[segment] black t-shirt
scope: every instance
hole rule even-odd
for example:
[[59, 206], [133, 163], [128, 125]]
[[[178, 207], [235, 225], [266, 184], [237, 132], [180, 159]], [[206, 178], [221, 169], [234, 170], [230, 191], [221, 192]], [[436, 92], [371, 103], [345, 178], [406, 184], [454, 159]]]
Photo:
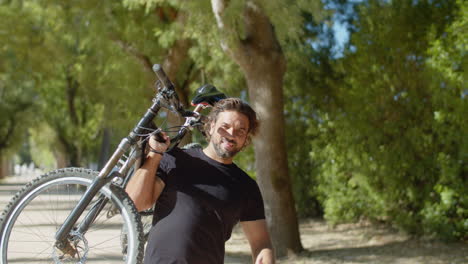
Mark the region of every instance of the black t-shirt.
[[145, 264], [156, 263], [174, 264], [185, 263], [196, 264], [201, 263], [205, 264], [209, 263], [218, 264], [224, 261], [225, 243], [230, 237], [234, 225], [240, 221], [251, 221], [265, 218], [263, 201], [257, 183], [244, 172], [234, 164], [224, 164], [207, 157], [200, 148], [186, 150], [176, 149], [166, 153], [161, 161], [157, 174], [164, 181], [166, 185], [155, 206], [153, 225], [149, 237], [145, 255]]

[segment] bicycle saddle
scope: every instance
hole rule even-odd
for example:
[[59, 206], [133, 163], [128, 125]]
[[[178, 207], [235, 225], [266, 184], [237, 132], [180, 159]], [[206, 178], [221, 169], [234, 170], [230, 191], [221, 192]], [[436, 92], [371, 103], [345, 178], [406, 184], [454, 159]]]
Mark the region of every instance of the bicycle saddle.
[[194, 106], [201, 104], [205, 106], [214, 106], [215, 103], [221, 100], [226, 98], [226, 95], [218, 90], [217, 89], [216, 87], [210, 84], [205, 84], [199, 88], [195, 91], [195, 95], [190, 103]]

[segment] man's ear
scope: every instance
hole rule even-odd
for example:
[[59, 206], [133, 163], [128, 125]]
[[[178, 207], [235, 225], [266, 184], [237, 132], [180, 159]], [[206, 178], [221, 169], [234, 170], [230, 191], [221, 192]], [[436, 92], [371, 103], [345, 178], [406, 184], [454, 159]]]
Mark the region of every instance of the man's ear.
[[249, 133], [246, 138], [242, 147], [241, 146], [241, 151], [242, 151], [248, 146], [251, 144], [251, 137], [250, 133]]
[[216, 122], [212, 121], [210, 123], [210, 128], [209, 132], [210, 136], [213, 135], [215, 127], [215, 123]]

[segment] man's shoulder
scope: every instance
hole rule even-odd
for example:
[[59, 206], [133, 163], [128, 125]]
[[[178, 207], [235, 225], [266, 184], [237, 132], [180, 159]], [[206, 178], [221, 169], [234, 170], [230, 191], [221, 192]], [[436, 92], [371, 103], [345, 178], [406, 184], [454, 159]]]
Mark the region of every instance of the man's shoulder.
[[193, 157], [196, 157], [195, 150], [191, 149], [182, 149], [178, 147], [175, 147], [170, 150], [164, 153], [163, 157], [160, 163], [159, 167], [168, 171], [174, 168], [181, 166], [181, 165], [188, 166], [188, 164], [192, 164], [192, 163], [197, 160]]
[[251, 185], [257, 185], [257, 183], [255, 179], [251, 177], [248, 173], [241, 168], [236, 165], [238, 164], [233, 163], [235, 169], [238, 176], [242, 181], [244, 184]]
[[164, 154], [163, 159], [164, 160], [173, 162], [177, 160], [185, 160], [194, 158], [199, 156], [200, 149], [198, 148], [192, 148], [188, 149], [176, 147], [174, 147], [174, 148]]
[[177, 147], [175, 147], [165, 153], [171, 156], [176, 156], [186, 154], [192, 155], [201, 149], [202, 148], [195, 147], [191, 148], [182, 147], [184, 148]]

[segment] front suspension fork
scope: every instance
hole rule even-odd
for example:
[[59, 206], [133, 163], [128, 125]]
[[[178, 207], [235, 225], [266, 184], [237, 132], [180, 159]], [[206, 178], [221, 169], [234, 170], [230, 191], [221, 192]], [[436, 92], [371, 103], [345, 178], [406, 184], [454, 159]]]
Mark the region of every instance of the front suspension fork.
[[[112, 172], [111, 171], [115, 166], [123, 155], [129, 148], [131, 144], [127, 138], [124, 138], [107, 163], [85, 192], [78, 203], [56, 233], [55, 237], [56, 241], [56, 247], [67, 254], [73, 253], [68, 239], [69, 235], [79, 218], [95, 196], [103, 186], [110, 182], [113, 179], [120, 176], [120, 173], [116, 171]], [[97, 202], [103, 204], [95, 206], [88, 213], [83, 223], [77, 228], [81, 233], [85, 233], [104, 206], [107, 201]]]

